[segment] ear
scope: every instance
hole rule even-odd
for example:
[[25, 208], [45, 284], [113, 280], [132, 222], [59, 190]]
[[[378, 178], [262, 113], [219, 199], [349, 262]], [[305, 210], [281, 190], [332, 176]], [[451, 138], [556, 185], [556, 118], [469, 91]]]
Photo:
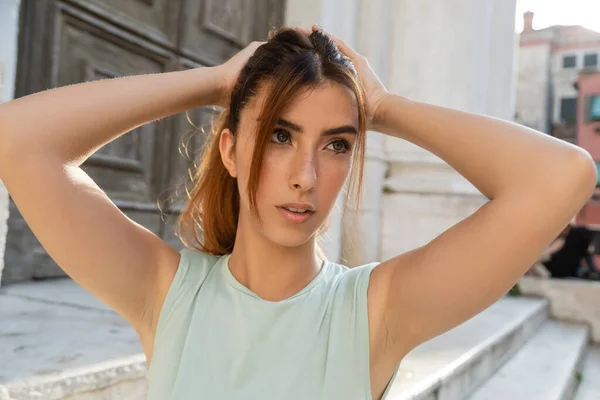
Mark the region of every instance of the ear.
[[222, 161], [225, 167], [233, 178], [237, 178], [236, 166], [235, 149], [235, 138], [232, 132], [228, 129], [224, 129], [221, 133], [219, 139], [219, 147]]

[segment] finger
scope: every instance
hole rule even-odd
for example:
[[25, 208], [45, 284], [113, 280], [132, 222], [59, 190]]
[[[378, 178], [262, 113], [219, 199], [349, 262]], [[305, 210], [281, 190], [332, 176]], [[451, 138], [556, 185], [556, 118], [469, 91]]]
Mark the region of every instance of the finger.
[[295, 29], [300, 32], [308, 36], [311, 34], [311, 30], [307, 28], [299, 26], [296, 26]]
[[266, 43], [268, 43], [265, 41], [253, 41], [255, 42], [251, 42], [247, 47], [247, 52], [252, 53], [252, 54], [261, 46]]

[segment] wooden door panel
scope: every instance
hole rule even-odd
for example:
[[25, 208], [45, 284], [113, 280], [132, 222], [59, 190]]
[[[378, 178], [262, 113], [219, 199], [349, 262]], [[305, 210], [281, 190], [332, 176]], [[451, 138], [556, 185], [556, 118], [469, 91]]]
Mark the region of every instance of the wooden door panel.
[[181, 0], [69, 0], [67, 3], [73, 4], [88, 11], [127, 27], [151, 39], [164, 44], [175, 46], [177, 41], [177, 27], [181, 4]]
[[225, 61], [254, 39], [256, 15], [261, 10], [255, 6], [263, 0], [204, 0], [187, 2], [185, 6], [183, 32], [181, 42], [184, 53], [200, 55], [204, 61], [209, 59], [208, 63], [220, 63]]
[[[64, 15], [59, 19], [58, 56], [57, 86], [61, 86], [100, 79], [107, 79], [137, 74], [162, 72], [166, 70], [170, 60], [151, 54], [145, 50], [86, 24], [68, 15]], [[102, 147], [84, 163], [83, 168], [107, 193], [113, 200], [150, 201], [152, 192], [150, 182], [152, 178], [154, 153], [156, 144], [156, 138], [160, 129], [160, 122], [154, 122], [137, 128]]]

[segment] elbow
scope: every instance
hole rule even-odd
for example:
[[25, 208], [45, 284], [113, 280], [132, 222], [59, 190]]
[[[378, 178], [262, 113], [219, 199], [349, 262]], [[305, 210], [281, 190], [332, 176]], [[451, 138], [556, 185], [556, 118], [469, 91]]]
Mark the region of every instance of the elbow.
[[576, 196], [582, 200], [582, 205], [584, 205], [591, 197], [597, 184], [598, 178], [598, 174], [596, 164], [589, 152], [583, 149], [578, 148], [574, 151], [572, 156], [566, 164], [573, 184], [573, 188]]

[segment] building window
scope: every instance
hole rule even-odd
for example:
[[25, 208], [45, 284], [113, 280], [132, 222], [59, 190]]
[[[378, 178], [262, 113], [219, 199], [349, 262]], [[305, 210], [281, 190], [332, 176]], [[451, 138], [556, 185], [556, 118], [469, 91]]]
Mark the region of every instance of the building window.
[[591, 54], [586, 54], [584, 57], [584, 67], [594, 67], [598, 66], [598, 54], [596, 53], [589, 53]]
[[577, 63], [577, 57], [576, 55], [573, 55], [569, 56], [564, 56], [563, 59], [563, 68], [575, 68]]
[[589, 101], [588, 110], [588, 119], [587, 117], [588, 122], [596, 122], [600, 121], [600, 95], [594, 95], [596, 96], [592, 96], [587, 100]]
[[560, 118], [561, 122], [565, 122], [570, 125], [576, 123], [577, 107], [577, 98], [562, 98], [561, 103]]

